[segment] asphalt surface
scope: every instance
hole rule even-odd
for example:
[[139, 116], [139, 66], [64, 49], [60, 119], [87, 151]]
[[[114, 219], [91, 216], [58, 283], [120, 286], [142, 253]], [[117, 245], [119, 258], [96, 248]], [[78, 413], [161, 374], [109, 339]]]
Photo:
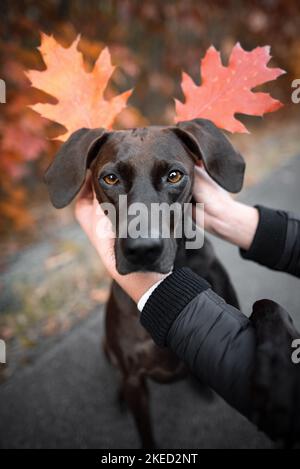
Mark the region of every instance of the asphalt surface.
[[[0, 448], [139, 448], [139, 440], [130, 413], [119, 410], [116, 399], [119, 374], [107, 362], [100, 348], [100, 342], [103, 331], [103, 311], [98, 311], [46, 349], [42, 349], [33, 363], [22, 368], [7, 382], [0, 386]], [[274, 446], [267, 438], [217, 396], [211, 401], [203, 397], [197, 388], [186, 380], [170, 385], [150, 383], [151, 405], [155, 435], [159, 448], [269, 448]], [[262, 298], [275, 299], [293, 313], [296, 323], [300, 329], [299, 281], [284, 274], [276, 273], [242, 260], [234, 248], [220, 241], [215, 241], [217, 252], [230, 271], [245, 313], [250, 315], [252, 302]], [[300, 190], [300, 157], [292, 160], [285, 166], [277, 170], [265, 180], [243, 193], [241, 199], [252, 204], [258, 203], [299, 212]]]

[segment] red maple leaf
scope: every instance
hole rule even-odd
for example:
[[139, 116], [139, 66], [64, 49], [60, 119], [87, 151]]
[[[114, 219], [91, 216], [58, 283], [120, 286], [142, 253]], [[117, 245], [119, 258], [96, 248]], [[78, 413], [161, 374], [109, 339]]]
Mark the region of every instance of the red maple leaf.
[[223, 66], [219, 52], [213, 46], [209, 48], [201, 63], [201, 70], [202, 84], [198, 87], [190, 76], [183, 72], [181, 87], [185, 98], [184, 104], [176, 99], [176, 122], [196, 118], [205, 118], [210, 120], [219, 127], [232, 132], [248, 133], [247, 129], [240, 121], [235, 118], [235, 114], [238, 113], [256, 116], [261, 116], [266, 113], [275, 111], [284, 106], [280, 101], [274, 99], [267, 93], [251, 91], [256, 87], [277, 78], [286, 72], [278, 68], [268, 68], [267, 65], [271, 58], [269, 46], [259, 47], [249, 52], [244, 50], [238, 42], [233, 49], [227, 66]]
[[113, 97], [109, 100], [105, 100], [103, 95], [115, 67], [111, 63], [110, 54], [107, 48], [103, 49], [91, 73], [85, 71], [82, 55], [77, 49], [79, 38], [68, 48], [62, 47], [53, 37], [42, 34], [42, 40], [39, 49], [47, 68], [43, 71], [32, 70], [26, 73], [33, 87], [40, 89], [58, 100], [58, 104], [35, 104], [30, 107], [46, 118], [59, 123], [67, 129], [67, 132], [58, 138], [65, 141], [71, 133], [82, 127], [101, 127], [110, 128], [115, 118], [125, 106], [132, 91], [130, 90]]

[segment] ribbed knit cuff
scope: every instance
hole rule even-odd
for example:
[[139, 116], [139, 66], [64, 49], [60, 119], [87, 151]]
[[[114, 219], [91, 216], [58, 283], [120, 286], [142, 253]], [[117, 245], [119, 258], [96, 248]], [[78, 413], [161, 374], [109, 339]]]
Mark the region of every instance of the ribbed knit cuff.
[[141, 323], [150, 334], [157, 345], [162, 346], [166, 346], [166, 339], [170, 328], [175, 319], [189, 302], [196, 296], [202, 292], [210, 288], [209, 283], [188, 268], [182, 268], [175, 271], [166, 278], [154, 291], [149, 298], [143, 309], [141, 316]]
[[252, 244], [248, 251], [240, 250], [241, 256], [245, 259], [254, 261], [270, 268], [275, 269], [282, 255], [284, 248], [286, 239], [288, 220], [287, 215], [284, 211], [274, 210], [260, 206], [256, 206], [259, 212], [259, 224]]

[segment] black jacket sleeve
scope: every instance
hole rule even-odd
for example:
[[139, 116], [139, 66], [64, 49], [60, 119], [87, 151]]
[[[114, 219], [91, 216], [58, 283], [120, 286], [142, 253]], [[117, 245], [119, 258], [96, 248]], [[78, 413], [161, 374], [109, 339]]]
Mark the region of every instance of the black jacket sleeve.
[[252, 245], [248, 251], [240, 250], [241, 254], [244, 259], [251, 260], [275, 270], [283, 271], [298, 277], [300, 277], [300, 217], [288, 212], [266, 208], [261, 206], [257, 206], [259, 213], [259, 223]]
[[[299, 337], [287, 312], [274, 302], [266, 300], [255, 303], [252, 316], [248, 319], [241, 312], [227, 304], [212, 291], [208, 283], [188, 269], [180, 269], [175, 271], [162, 282], [149, 298], [142, 312], [141, 322], [159, 346], [168, 346], [183, 360], [196, 376], [209, 385], [229, 403], [250, 419], [275, 440], [283, 440], [289, 445], [300, 439], [300, 365], [292, 364], [292, 340]], [[300, 277], [300, 218], [292, 214], [257, 206], [260, 216], [258, 228], [252, 245], [248, 251], [241, 251], [242, 256], [273, 269], [283, 271]]]
[[161, 283], [149, 298], [141, 314], [141, 322], [159, 346], [167, 346], [175, 352], [197, 376], [212, 388], [230, 404], [254, 422], [271, 437], [277, 440], [290, 438], [294, 442], [300, 436], [300, 413], [294, 401], [296, 395], [300, 405], [300, 368], [293, 366], [291, 359], [291, 341], [297, 334], [286, 312], [273, 302], [264, 303], [263, 314], [256, 314], [262, 307], [261, 301], [254, 309], [254, 313], [250, 320], [239, 311], [225, 303], [226, 302], [212, 291], [209, 284], [190, 270], [185, 268], [176, 270]]

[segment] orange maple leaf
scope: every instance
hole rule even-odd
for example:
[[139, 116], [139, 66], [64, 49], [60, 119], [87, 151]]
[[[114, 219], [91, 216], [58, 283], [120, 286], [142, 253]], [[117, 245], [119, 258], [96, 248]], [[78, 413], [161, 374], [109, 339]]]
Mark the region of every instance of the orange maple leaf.
[[26, 73], [33, 87], [40, 89], [58, 100], [58, 104], [39, 103], [29, 106], [43, 116], [64, 126], [68, 131], [58, 138], [65, 141], [70, 134], [82, 127], [94, 128], [98, 127], [111, 128], [115, 118], [125, 106], [132, 91], [131, 89], [108, 100], [104, 99], [103, 94], [110, 78], [115, 68], [112, 64], [108, 48], [103, 49], [91, 73], [85, 72], [82, 54], [76, 49], [80, 38], [78, 37], [69, 48], [64, 48], [51, 36], [42, 33], [40, 50], [47, 69], [43, 71], [30, 70]]
[[201, 63], [202, 84], [198, 87], [188, 74], [182, 73], [182, 88], [185, 99], [184, 104], [176, 99], [176, 122], [196, 118], [205, 118], [210, 120], [219, 127], [232, 132], [248, 133], [247, 129], [240, 121], [235, 118], [236, 113], [259, 116], [277, 110], [283, 106], [281, 102], [272, 98], [269, 94], [260, 92], [252, 92], [253, 88], [275, 79], [286, 72], [278, 68], [268, 68], [267, 65], [271, 58], [269, 46], [259, 47], [249, 52], [245, 51], [238, 42], [233, 49], [230, 57], [228, 66], [223, 66], [219, 52], [213, 46], [208, 49]]

